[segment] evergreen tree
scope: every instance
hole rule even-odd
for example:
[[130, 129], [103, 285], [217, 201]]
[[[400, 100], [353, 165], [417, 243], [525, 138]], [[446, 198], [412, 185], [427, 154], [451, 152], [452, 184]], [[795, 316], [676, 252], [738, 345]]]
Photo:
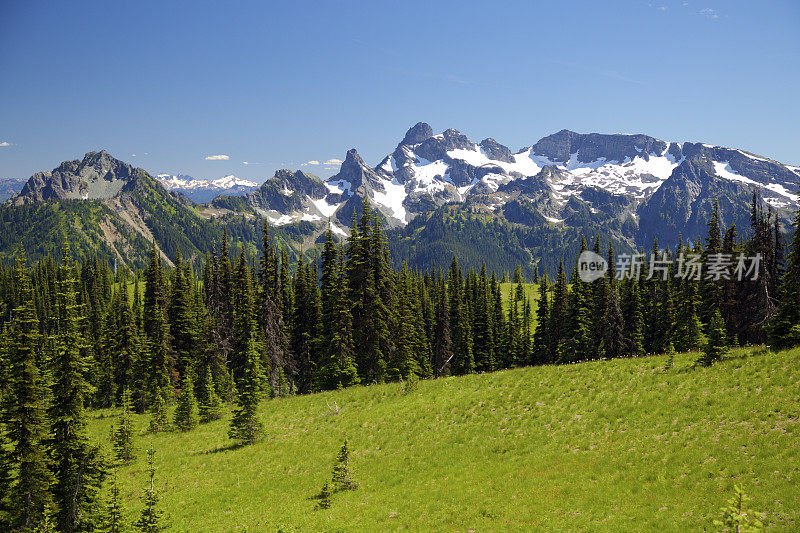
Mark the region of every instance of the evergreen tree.
[[782, 279], [778, 294], [779, 303], [777, 311], [770, 324], [769, 330], [770, 338], [770, 345], [775, 349], [782, 349], [800, 345], [800, 209], [795, 216], [795, 228], [786, 263], [786, 269]]
[[553, 303], [549, 315], [547, 324], [549, 328], [548, 338], [549, 344], [549, 354], [552, 361], [563, 361], [563, 355], [562, 345], [568, 324], [568, 290], [565, 273], [563, 267], [563, 263], [559, 262], [557, 278], [553, 296]]
[[448, 291], [450, 298], [450, 324], [452, 339], [453, 361], [452, 367], [454, 374], [467, 374], [474, 371], [474, 363], [471, 334], [468, 317], [469, 311], [464, 299], [463, 274], [454, 255], [448, 276]]
[[436, 293], [435, 312], [435, 323], [433, 357], [433, 367], [435, 376], [443, 376], [449, 374], [449, 366], [453, 356], [450, 326], [450, 321], [449, 300], [447, 292], [447, 284], [440, 280]]
[[117, 480], [116, 470], [114, 470], [111, 476], [111, 481], [109, 497], [105, 510], [101, 525], [98, 529], [98, 533], [124, 533], [129, 530], [124, 518], [124, 511], [121, 492]]
[[46, 508], [52, 509], [54, 500], [50, 489], [55, 480], [43, 444], [47, 430], [46, 410], [43, 401], [45, 394], [44, 383], [37, 363], [39, 348], [39, 324], [34, 305], [30, 275], [25, 263], [24, 252], [19, 252], [13, 274], [13, 282], [19, 293], [21, 305], [15, 308], [7, 352], [8, 362], [7, 383], [2, 415], [8, 443], [12, 477], [7, 497], [11, 510], [11, 529], [31, 529], [40, 521]]
[[166, 530], [167, 526], [164, 524], [163, 513], [158, 507], [160, 496], [154, 485], [156, 467], [154, 458], [156, 453], [154, 449], [148, 449], [148, 466], [147, 470], [149, 478], [149, 485], [144, 491], [144, 506], [137, 521], [133, 524], [135, 529], [144, 533], [155, 533]]
[[349, 465], [350, 455], [347, 439], [346, 438], [337, 456], [336, 462], [333, 468], [332, 477], [332, 483], [334, 492], [349, 490], [354, 490], [358, 488], [358, 484], [354, 479]]
[[88, 530], [96, 517], [99, 508], [98, 491], [105, 476], [104, 464], [97, 448], [89, 445], [87, 434], [84, 404], [93, 391], [86, 378], [90, 365], [80, 330], [80, 306], [76, 303], [75, 281], [72, 276], [69, 248], [65, 246], [57, 283], [57, 325], [56, 348], [51, 364], [54, 380], [52, 386], [52, 403], [49, 409], [51, 427], [48, 441], [55, 479], [53, 494], [57, 511], [55, 518], [59, 529], [65, 532]]
[[174, 417], [174, 423], [175, 427], [182, 431], [189, 431], [197, 427], [199, 422], [198, 407], [194, 392], [194, 384], [191, 376], [191, 372], [187, 372], [184, 376], [182, 387], [175, 412]]
[[549, 298], [549, 289], [546, 271], [539, 279], [539, 298], [537, 310], [537, 319], [536, 328], [534, 334], [533, 359], [532, 364], [544, 364], [552, 362], [552, 355], [550, 351], [551, 344], [549, 335], [550, 331], [549, 316], [550, 309]]
[[122, 411], [119, 422], [113, 433], [113, 447], [116, 459], [126, 464], [131, 463], [134, 459], [133, 436], [134, 433], [133, 422], [131, 417], [133, 408], [132, 407], [131, 394], [129, 389], [125, 389], [122, 398]]
[[[260, 361], [259, 344], [256, 337], [256, 324], [250, 315], [241, 315], [239, 320], [243, 320], [250, 316], [246, 328], [238, 326], [234, 355], [244, 362], [240, 377], [237, 382], [237, 406], [235, 410], [228, 434], [230, 438], [246, 443], [252, 443], [260, 437], [263, 430], [262, 425], [257, 416], [257, 410], [261, 397], [264, 378]], [[250, 285], [249, 276], [246, 269], [243, 276], [244, 294], [241, 301], [243, 309], [252, 309], [252, 292]]]
[[211, 421], [220, 419], [222, 417], [221, 402], [219, 397], [215, 389], [210, 367], [206, 367], [200, 386], [198, 395], [199, 403], [198, 414], [200, 423], [206, 423]]
[[160, 258], [154, 245], [151, 250], [150, 261], [146, 274], [146, 281], [144, 297], [143, 326], [147, 341], [147, 347], [146, 356], [142, 370], [146, 380], [146, 401], [151, 407], [154, 416], [159, 417], [159, 409], [163, 409], [170, 395], [171, 389], [171, 357], [169, 345], [168, 324], [165, 315], [166, 291]]
[[727, 354], [726, 336], [724, 324], [720, 313], [718, 309], [713, 315], [709, 323], [708, 332], [708, 340], [704, 348], [703, 353], [697, 362], [707, 367]]

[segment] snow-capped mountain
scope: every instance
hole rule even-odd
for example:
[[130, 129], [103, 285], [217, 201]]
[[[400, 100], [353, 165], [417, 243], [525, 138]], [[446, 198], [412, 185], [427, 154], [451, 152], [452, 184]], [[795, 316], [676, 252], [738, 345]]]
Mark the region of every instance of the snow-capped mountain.
[[348, 151], [339, 172], [309, 193], [278, 175], [295, 176], [289, 171], [280, 171], [268, 187], [290, 200], [252, 206], [278, 225], [331, 218], [335, 231], [343, 233], [365, 197], [381, 212], [388, 227], [404, 227], [417, 216], [450, 202], [462, 203], [473, 211], [482, 211], [522, 225], [552, 224], [588, 228], [593, 224], [605, 224], [610, 232], [616, 232], [632, 246], [644, 246], [654, 238], [672, 243], [681, 232], [686, 238], [702, 234], [714, 200], [719, 202], [725, 224], [746, 225], [754, 190], [786, 220], [790, 209], [796, 208], [800, 186], [800, 170], [742, 150], [699, 143], [665, 141], [640, 134], [583, 134], [563, 130], [515, 152], [491, 138], [475, 143], [453, 128], [436, 135], [428, 124], [419, 123], [412, 127], [393, 151], [372, 168], [352, 149]]
[[167, 190], [179, 192], [198, 203], [208, 203], [215, 197], [222, 194], [234, 196], [245, 194], [254, 190], [258, 187], [257, 183], [230, 175], [215, 180], [203, 179], [196, 179], [187, 175], [157, 174], [156, 178]]

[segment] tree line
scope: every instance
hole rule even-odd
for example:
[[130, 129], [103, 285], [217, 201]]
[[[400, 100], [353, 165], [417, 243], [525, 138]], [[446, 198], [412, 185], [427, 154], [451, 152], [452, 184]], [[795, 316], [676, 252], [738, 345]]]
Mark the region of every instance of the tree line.
[[[130, 462], [130, 411], [151, 413], [150, 430], [187, 429], [222, 416], [221, 402], [234, 403], [228, 436], [241, 443], [256, 441], [263, 432], [256, 411], [261, 399], [367, 384], [484, 372], [526, 365], [570, 363], [587, 360], [706, 348], [705, 364], [719, 358], [728, 344], [769, 342], [779, 348], [800, 344], [800, 237], [796, 229], [786, 258], [777, 217], [754, 197], [749, 237], [745, 240], [734, 227], [722, 228], [716, 205], [705, 242], [679, 243], [673, 252], [654, 243], [641, 268], [646, 273], [659, 260], [664, 276], [617, 276], [613, 245], [603, 249], [597, 236], [592, 249], [607, 256], [609, 275], [590, 283], [581, 280], [574, 262], [569, 281], [563, 263], [552, 285], [546, 274], [537, 276], [538, 298], [527, 298], [521, 268], [514, 273], [514, 291], [505, 299], [496, 273], [464, 271], [454, 256], [449, 267], [418, 271], [393, 265], [381, 223], [366, 200], [345, 241], [338, 244], [329, 229], [320, 254], [291, 261], [285, 248], [276, 246], [265, 222], [262, 253], [256, 258], [243, 251], [231, 258], [226, 232], [197, 269], [178, 255], [173, 268], [167, 271], [155, 246], [144, 272], [113, 271], [106, 262], [91, 256], [76, 264], [66, 248], [59, 262], [48, 256], [30, 269], [21, 250], [12, 268], [0, 268], [0, 364], [2, 429], [0, 447], [1, 527], [30, 531], [51, 513], [60, 531], [91, 531], [103, 514], [97, 497], [109, 467], [98, 446], [88, 442], [85, 409], [123, 406], [123, 415], [114, 437], [116, 459]], [[706, 259], [719, 255], [761, 254], [756, 280], [679, 277], [673, 258], [691, 253]], [[178, 404], [170, 421], [167, 405]], [[580, 250], [589, 249], [584, 237]]]

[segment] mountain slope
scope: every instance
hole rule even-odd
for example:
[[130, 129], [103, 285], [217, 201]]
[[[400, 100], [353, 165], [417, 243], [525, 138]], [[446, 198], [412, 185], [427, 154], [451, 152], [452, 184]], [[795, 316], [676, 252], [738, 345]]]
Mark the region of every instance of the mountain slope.
[[227, 228], [232, 242], [241, 241], [249, 243], [257, 241], [255, 223], [240, 215], [225, 217], [214, 222], [204, 219], [177, 197], [171, 194], [145, 171], [122, 162], [103, 152], [88, 152], [83, 159], [63, 163], [51, 172], [40, 172], [32, 176], [20, 192], [0, 208], [0, 219], [4, 222], [0, 245], [0, 257], [13, 257], [19, 245], [24, 245], [28, 256], [34, 259], [49, 253], [57, 253], [67, 239], [75, 254], [97, 251], [100, 257], [137, 267], [145, 264], [151, 243], [155, 243], [168, 263], [175, 258], [179, 250], [184, 257], [192, 258], [209, 252], [213, 244], [221, 240], [223, 228]]
[[[800, 519], [796, 481], [798, 441], [797, 397], [800, 393], [800, 351], [752, 354], [753, 349], [738, 349], [728, 358], [708, 368], [690, 368], [698, 354], [678, 354], [673, 368], [665, 371], [665, 356], [525, 368], [487, 374], [422, 381], [417, 390], [403, 395], [397, 383], [263, 401], [258, 415], [266, 430], [265, 440], [246, 447], [232, 446], [227, 434], [229, 416], [188, 432], [146, 433], [149, 415], [135, 415], [138, 461], [120, 468], [118, 478], [129, 518], [142, 508], [138, 496], [146, 480], [141, 461], [147, 448], [157, 449], [156, 486], [162, 490], [160, 503], [177, 531], [283, 530], [288, 531], [365, 531], [405, 529], [413, 531], [566, 531], [708, 531], [739, 483], [753, 499], [749, 507], [767, 513], [767, 530], [793, 531]], [[330, 477], [332, 464], [345, 437], [352, 453], [350, 465], [360, 488], [335, 494], [330, 510], [315, 510], [315, 496]], [[117, 411], [104, 411], [90, 422], [93, 438], [106, 440]]]

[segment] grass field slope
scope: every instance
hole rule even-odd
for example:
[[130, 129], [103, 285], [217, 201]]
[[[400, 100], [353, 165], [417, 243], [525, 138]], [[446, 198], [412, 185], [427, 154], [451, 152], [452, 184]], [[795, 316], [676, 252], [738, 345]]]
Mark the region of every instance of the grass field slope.
[[[671, 369], [663, 356], [530, 368], [420, 382], [417, 389], [404, 393], [401, 384], [378, 385], [262, 402], [260, 414], [266, 430], [265, 439], [251, 446], [233, 447], [226, 435], [229, 416], [188, 433], [145, 434], [148, 416], [137, 417], [137, 462], [117, 470], [130, 519], [141, 510], [140, 494], [146, 483], [146, 448], [157, 448], [156, 486], [162, 490], [162, 505], [173, 531], [375, 531], [398, 530], [685, 531], [714, 530], [713, 523], [739, 483], [752, 498], [750, 508], [765, 513], [769, 531], [797, 531], [800, 526], [800, 350], [772, 353], [763, 349], [743, 348], [711, 367], [692, 368], [697, 353], [677, 355]], [[351, 464], [359, 489], [334, 494], [330, 510], [316, 510], [314, 497], [329, 479], [336, 455], [345, 437], [352, 451]], [[96, 412], [90, 430], [108, 446], [109, 430], [119, 413], [113, 410]]]

